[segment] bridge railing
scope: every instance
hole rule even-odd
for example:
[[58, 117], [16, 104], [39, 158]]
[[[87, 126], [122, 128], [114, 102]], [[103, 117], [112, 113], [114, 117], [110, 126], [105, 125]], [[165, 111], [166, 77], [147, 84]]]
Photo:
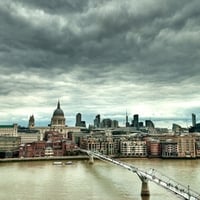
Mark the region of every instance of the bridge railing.
[[130, 171], [135, 172], [137, 171], [137, 168], [134, 166], [130, 165], [126, 163], [126, 164], [122, 162], [118, 161], [117, 161], [113, 159], [108, 156], [107, 156], [95, 151], [96, 152], [92, 152], [93, 155], [97, 157], [97, 158], [105, 161], [112, 162], [112, 163], [127, 169]]
[[158, 171], [154, 169], [151, 169], [147, 172], [146, 173], [151, 176], [148, 178], [153, 179], [150, 181], [152, 181], [170, 190], [176, 193], [180, 193], [186, 197], [187, 199], [191, 199], [188, 197], [195, 197], [192, 199], [200, 199], [200, 194], [195, 191], [191, 189], [189, 185], [187, 187], [180, 183], [179, 183], [173, 179]]
[[87, 153], [87, 154], [95, 157], [104, 161], [107, 161], [127, 169], [132, 172], [137, 174], [141, 179], [146, 179], [151, 181], [168, 190], [173, 192], [178, 195], [184, 198], [184, 199], [193, 200], [200, 200], [200, 194], [190, 188], [188, 185], [188, 188], [169, 177], [161, 173], [154, 169], [151, 169], [147, 171], [140, 169], [132, 165], [118, 161], [113, 159], [108, 156], [104, 155], [99, 152], [93, 152], [86, 150], [80, 150], [83, 152]]

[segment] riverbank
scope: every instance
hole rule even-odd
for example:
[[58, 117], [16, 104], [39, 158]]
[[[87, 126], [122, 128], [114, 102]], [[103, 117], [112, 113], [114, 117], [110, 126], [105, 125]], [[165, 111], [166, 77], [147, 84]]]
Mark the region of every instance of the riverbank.
[[[23, 158], [4, 158], [0, 159], [0, 163], [5, 162], [18, 162], [35, 161], [47, 161], [68, 160], [89, 160], [89, 156], [85, 155], [79, 155], [75, 156], [63, 156], [57, 157], [59, 156], [49, 157], [41, 157]], [[146, 157], [126, 157], [114, 156], [111, 158], [116, 159], [134, 159], [148, 159], [146, 160], [150, 159], [151, 161], [151, 159], [174, 160], [191, 160], [200, 159], [199, 157], [197, 158], [185, 158], [187, 157], [181, 158], [169, 158], [151, 157], [152, 158]], [[96, 159], [95, 156], [94, 159]]]
[[0, 159], [0, 163], [3, 162], [19, 162], [34, 161], [49, 161], [53, 160], [51, 161], [60, 160], [87, 160], [90, 158], [86, 155], [80, 155], [76, 156], [68, 156], [56, 157], [58, 156], [54, 157], [41, 157], [25, 158], [8, 158]]

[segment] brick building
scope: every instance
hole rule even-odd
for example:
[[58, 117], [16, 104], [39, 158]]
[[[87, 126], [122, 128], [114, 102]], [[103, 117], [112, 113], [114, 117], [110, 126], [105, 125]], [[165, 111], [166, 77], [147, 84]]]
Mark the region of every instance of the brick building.
[[124, 140], [126, 141], [121, 141], [120, 148], [120, 152], [121, 156], [132, 157], [146, 157], [147, 155], [147, 148], [146, 141], [138, 140]]
[[76, 151], [77, 149], [77, 147], [71, 140], [63, 139], [63, 135], [61, 133], [53, 131], [49, 131], [45, 133], [45, 136], [44, 141], [37, 141], [30, 143], [22, 144], [19, 149], [19, 157], [44, 157], [59, 156], [63, 156], [70, 155]]

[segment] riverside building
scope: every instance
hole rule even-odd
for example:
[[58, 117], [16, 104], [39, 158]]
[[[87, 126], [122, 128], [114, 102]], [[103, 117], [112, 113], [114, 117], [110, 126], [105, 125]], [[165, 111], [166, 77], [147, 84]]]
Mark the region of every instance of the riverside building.
[[18, 130], [18, 125], [16, 124], [12, 124], [14, 125], [0, 125], [0, 136], [17, 136]]
[[113, 139], [110, 137], [105, 136], [103, 137], [94, 137], [88, 136], [83, 138], [82, 139], [80, 144], [80, 148], [85, 149], [92, 151], [98, 151], [102, 153], [102, 154], [109, 155], [114, 155], [114, 146]]
[[146, 141], [136, 140], [128, 140], [124, 141], [121, 141], [120, 146], [120, 153], [122, 157], [146, 157], [147, 155], [147, 148]]
[[70, 140], [64, 139], [62, 134], [58, 132], [52, 131], [47, 131], [49, 132], [45, 132], [45, 137], [43, 141], [32, 142], [32, 143], [21, 144], [19, 150], [19, 157], [45, 157], [60, 156], [64, 156], [74, 154], [74, 152], [77, 148], [76, 144], [74, 143]]
[[21, 142], [21, 138], [19, 136], [18, 138], [17, 124], [12, 124], [14, 125], [0, 125], [0, 158], [5, 158], [16, 157], [18, 154], [18, 149]]
[[[56, 109], [53, 112], [49, 126], [39, 127], [35, 126], [35, 119], [33, 115], [30, 116], [27, 128], [21, 127], [17, 127], [17, 124], [9, 125], [0, 125], [0, 153], [7, 157], [15, 155], [16, 148], [21, 144], [20, 149], [20, 154], [22, 157], [47, 156], [57, 156], [70, 155], [77, 146], [93, 151], [98, 151], [104, 154], [113, 156], [134, 157], [144, 157], [148, 156], [151, 157], [174, 158], [191, 158], [200, 157], [200, 140], [198, 134], [190, 134], [185, 132], [183, 133], [183, 129], [177, 131], [170, 135], [165, 130], [160, 132], [149, 119], [145, 121], [145, 127], [139, 120], [139, 115], [135, 115], [131, 125], [128, 127], [128, 116], [126, 116], [126, 123], [127, 127], [118, 128], [118, 122], [110, 119], [104, 119], [101, 121], [100, 115], [97, 115], [94, 121], [94, 126], [90, 133], [82, 125], [81, 113], [76, 114], [76, 127], [68, 127], [66, 124], [66, 119], [63, 111], [61, 108], [60, 101], [58, 101]], [[197, 126], [195, 118], [193, 125]], [[178, 126], [174, 124], [175, 130], [177, 130]]]
[[183, 135], [185, 136], [176, 137], [177, 142], [178, 146], [178, 157], [195, 158], [196, 156], [196, 151], [195, 147], [196, 139], [193, 135]]
[[0, 136], [0, 158], [5, 158], [18, 157], [18, 153], [19, 147], [21, 143], [21, 139], [20, 137], [12, 136]]
[[[60, 156], [67, 154], [70, 154], [69, 151], [72, 152], [76, 145], [69, 140], [69, 133], [73, 134], [74, 133], [80, 133], [83, 128], [77, 127], [69, 127], [66, 125], [66, 121], [64, 113], [61, 108], [60, 101], [58, 101], [57, 106], [52, 115], [50, 124], [47, 126], [39, 127], [35, 126], [35, 119], [33, 115], [30, 116], [27, 128], [23, 127], [18, 127], [18, 124], [8, 125], [0, 125], [0, 151], [1, 157], [13, 157], [17, 153], [21, 157], [40, 157], [49, 155]], [[54, 143], [44, 141], [46, 131], [47, 132], [53, 132], [59, 133], [62, 137], [62, 141], [52, 142]]]
[[178, 156], [178, 145], [177, 141], [171, 140], [173, 139], [169, 139], [167, 140], [161, 144], [162, 146], [162, 158], [177, 158]]

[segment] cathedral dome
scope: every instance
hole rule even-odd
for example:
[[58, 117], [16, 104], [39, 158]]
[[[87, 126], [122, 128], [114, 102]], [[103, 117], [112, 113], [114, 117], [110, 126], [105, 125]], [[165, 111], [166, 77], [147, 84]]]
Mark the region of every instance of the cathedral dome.
[[53, 113], [53, 115], [51, 119], [51, 127], [65, 127], [65, 119], [63, 110], [60, 108], [60, 102], [58, 101], [57, 107]]
[[54, 111], [53, 116], [53, 117], [58, 116], [64, 117], [64, 113], [62, 109], [60, 107], [60, 102], [58, 101], [57, 109]]

